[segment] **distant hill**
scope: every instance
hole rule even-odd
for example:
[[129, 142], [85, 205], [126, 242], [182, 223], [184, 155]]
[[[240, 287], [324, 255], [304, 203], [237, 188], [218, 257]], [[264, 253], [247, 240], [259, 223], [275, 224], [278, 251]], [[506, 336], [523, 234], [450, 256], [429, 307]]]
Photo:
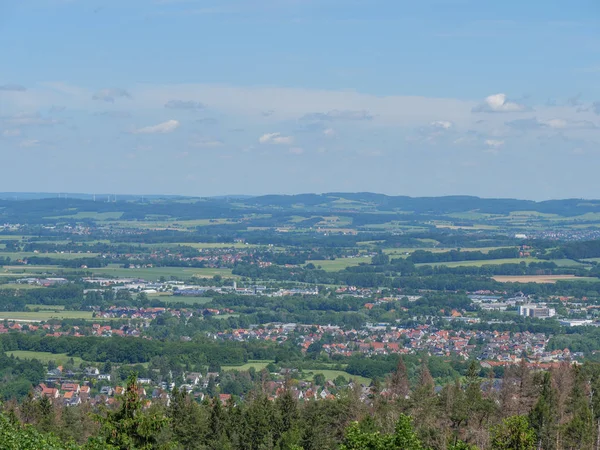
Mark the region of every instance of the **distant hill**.
[[503, 215], [517, 211], [531, 211], [548, 214], [556, 214], [564, 216], [574, 216], [592, 212], [600, 212], [600, 200], [567, 199], [538, 202], [529, 200], [509, 199], [490, 199], [471, 196], [414, 197], [402, 196], [391, 196], [373, 193], [328, 193], [324, 194], [270, 195], [255, 197], [245, 200], [244, 204], [288, 208], [299, 206], [310, 207], [319, 207], [329, 209], [370, 209], [378, 211], [405, 211], [420, 214], [446, 214], [473, 211], [489, 214], [499, 214]]
[[[294, 215], [308, 219], [329, 214], [348, 217], [354, 225], [384, 223], [394, 220], [425, 222], [431, 220], [440, 220], [452, 214], [467, 213], [471, 216], [486, 214], [505, 216], [517, 212], [530, 212], [534, 214], [553, 214], [563, 217], [571, 217], [600, 212], [600, 200], [565, 199], [538, 202], [529, 200], [509, 199], [488, 199], [471, 196], [415, 197], [364, 193], [342, 193], [248, 196], [227, 196], [206, 198], [171, 196], [96, 195], [96, 202], [92, 194], [67, 194], [29, 193], [0, 193], [0, 222], [47, 223], [58, 217], [65, 218], [71, 217], [82, 221], [107, 220], [114, 217], [123, 220], [136, 220], [166, 218], [181, 220], [210, 219], [239, 219], [250, 214], [267, 216], [263, 219], [254, 218], [251, 226], [279, 226], [288, 222]], [[93, 216], [101, 213], [101, 218]]]

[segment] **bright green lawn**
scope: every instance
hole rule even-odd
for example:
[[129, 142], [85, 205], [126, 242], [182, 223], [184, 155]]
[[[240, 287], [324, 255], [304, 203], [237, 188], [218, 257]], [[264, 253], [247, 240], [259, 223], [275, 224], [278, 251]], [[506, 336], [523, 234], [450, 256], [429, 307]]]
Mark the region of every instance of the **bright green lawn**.
[[371, 381], [369, 378], [353, 375], [350, 374], [344, 371], [334, 370], [325, 370], [316, 369], [312, 370], [305, 370], [304, 372], [306, 380], [312, 379], [315, 375], [319, 374], [323, 374], [327, 380], [332, 380], [332, 381], [340, 375], [344, 377], [348, 380], [352, 379], [361, 384], [370, 385]]
[[91, 320], [93, 319], [91, 311], [41, 311], [37, 312], [27, 311], [25, 312], [0, 312], [0, 320], [8, 319], [30, 321], [46, 321], [52, 319], [82, 319]]
[[64, 219], [72, 219], [76, 220], [89, 219], [98, 221], [115, 220], [120, 219], [124, 212], [88, 212], [80, 211], [72, 215], [55, 216], [51, 217], [45, 217], [48, 219], [53, 219], [57, 220]]
[[100, 255], [97, 253], [56, 253], [52, 252], [48, 253], [21, 252], [20, 252], [1, 252], [0, 256], [6, 257], [10, 257], [12, 261], [16, 261], [16, 260], [34, 257], [44, 257], [65, 260], [69, 260], [83, 258], [92, 258]]
[[247, 364], [236, 366], [222, 366], [222, 370], [226, 371], [230, 371], [234, 370], [239, 371], [248, 371], [251, 367], [258, 371], [263, 370], [266, 366], [275, 361], [269, 360], [249, 360]]
[[371, 261], [371, 257], [358, 257], [354, 258], [340, 258], [333, 260], [323, 260], [307, 261], [307, 263], [313, 263], [316, 267], [321, 266], [322, 269], [326, 271], [339, 271], [344, 269], [347, 267], [357, 266], [362, 263], [367, 263], [368, 265]]
[[[9, 351], [5, 352], [8, 356], [12, 355], [21, 359], [25, 359], [29, 360], [36, 359], [45, 364], [52, 360], [56, 362], [58, 366], [59, 365], [65, 365], [71, 357], [70, 357], [65, 353], [54, 354], [49, 352], [23, 351], [18, 350], [14, 351]], [[80, 365], [84, 361], [79, 357], [72, 357], [76, 366]]]
[[539, 262], [543, 261], [535, 258], [506, 258], [504, 259], [481, 260], [469, 261], [459, 261], [449, 262], [431, 263], [415, 264], [418, 266], [423, 266], [427, 265], [434, 266], [461, 267], [459, 266], [479, 267], [485, 265], [513, 264], [518, 264], [522, 262], [530, 263], [531, 262]]
[[189, 305], [200, 305], [208, 303], [212, 301], [212, 297], [190, 296], [183, 296], [161, 295], [156, 296], [154, 295], [149, 296], [154, 299], [157, 299], [166, 303], [183, 303]]
[[23, 290], [40, 289], [44, 287], [42, 286], [37, 285], [21, 284], [3, 284], [1, 285], [0, 286], [0, 290]]

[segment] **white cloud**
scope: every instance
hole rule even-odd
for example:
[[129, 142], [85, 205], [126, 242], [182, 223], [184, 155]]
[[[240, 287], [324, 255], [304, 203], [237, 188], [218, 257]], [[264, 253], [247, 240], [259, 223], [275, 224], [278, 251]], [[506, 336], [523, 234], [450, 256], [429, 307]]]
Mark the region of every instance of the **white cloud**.
[[267, 133], [263, 135], [259, 138], [259, 143], [264, 144], [271, 144], [288, 145], [293, 143], [293, 136], [283, 136], [278, 132], [274, 133]]
[[492, 149], [496, 150], [500, 148], [505, 144], [504, 140], [487, 139], [486, 141], [485, 139], [485, 145]]
[[21, 135], [21, 130], [19, 129], [6, 129], [8, 130], [4, 130], [2, 134], [5, 137], [17, 137]]
[[170, 100], [164, 104], [165, 108], [173, 109], [188, 110], [199, 110], [205, 108], [204, 104], [200, 102], [189, 100], [190, 101], [178, 100]]
[[304, 153], [304, 149], [299, 147], [294, 147], [289, 149], [289, 153], [296, 155], [299, 155]]
[[430, 124], [430, 125], [435, 128], [441, 128], [446, 130], [450, 129], [453, 125], [452, 122], [448, 121], [435, 121]]
[[19, 143], [19, 147], [26, 148], [34, 147], [39, 145], [42, 142], [36, 139], [27, 139], [29, 140], [24, 140]]
[[531, 110], [527, 106], [519, 103], [508, 100], [506, 95], [502, 93], [487, 96], [483, 102], [472, 109], [473, 112], [505, 113], [516, 112], [521, 112]]
[[331, 137], [336, 135], [336, 131], [332, 128], [328, 128], [324, 130], [323, 131], [323, 135], [328, 136], [326, 137]]
[[98, 91], [93, 95], [92, 100], [100, 100], [113, 103], [115, 99], [122, 98], [131, 98], [130, 94], [127, 90], [120, 88], [106, 88]]
[[137, 129], [132, 132], [134, 134], [161, 134], [170, 133], [176, 130], [180, 125], [179, 121], [175, 120], [170, 120], [156, 125], [144, 127]]

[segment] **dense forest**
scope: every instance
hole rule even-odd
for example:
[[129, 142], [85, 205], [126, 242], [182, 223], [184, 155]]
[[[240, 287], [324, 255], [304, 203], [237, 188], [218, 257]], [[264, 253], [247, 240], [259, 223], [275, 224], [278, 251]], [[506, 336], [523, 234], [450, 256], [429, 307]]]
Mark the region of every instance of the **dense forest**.
[[[547, 371], [532, 372], [524, 362], [506, 370], [502, 379], [487, 378], [473, 362], [464, 377], [439, 389], [435, 385], [427, 365], [421, 365], [417, 381], [411, 383], [404, 362], [400, 360], [395, 370], [385, 381], [366, 388], [356, 385], [333, 399], [296, 399], [292, 379], [277, 393], [269, 392], [268, 383], [258, 381], [244, 400], [216, 395], [199, 402], [181, 391], [173, 390], [167, 402], [155, 401], [149, 406], [134, 375], [129, 377], [122, 395], [111, 405], [93, 408], [88, 405], [68, 407], [31, 393], [22, 403], [10, 402], [4, 404], [0, 422], [0, 441], [5, 449], [227, 449], [252, 450], [273, 449], [288, 450], [481, 449], [501, 450], [566, 449], [595, 449], [597, 444], [600, 419], [600, 366], [596, 364], [575, 365], [565, 362]], [[366, 389], [369, 401], [359, 400]]]

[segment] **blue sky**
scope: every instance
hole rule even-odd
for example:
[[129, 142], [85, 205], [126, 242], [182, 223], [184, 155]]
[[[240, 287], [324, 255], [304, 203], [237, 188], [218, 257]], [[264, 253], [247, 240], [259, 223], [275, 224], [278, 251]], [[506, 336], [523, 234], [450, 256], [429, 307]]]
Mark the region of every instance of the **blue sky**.
[[459, 0], [69, 0], [0, 1], [0, 153], [11, 169], [2, 172], [0, 191], [99, 192], [204, 195], [360, 191], [419, 196], [460, 194], [541, 199], [575, 197], [600, 198], [600, 184], [595, 176], [600, 163], [600, 3], [595, 0], [499, 1]]

